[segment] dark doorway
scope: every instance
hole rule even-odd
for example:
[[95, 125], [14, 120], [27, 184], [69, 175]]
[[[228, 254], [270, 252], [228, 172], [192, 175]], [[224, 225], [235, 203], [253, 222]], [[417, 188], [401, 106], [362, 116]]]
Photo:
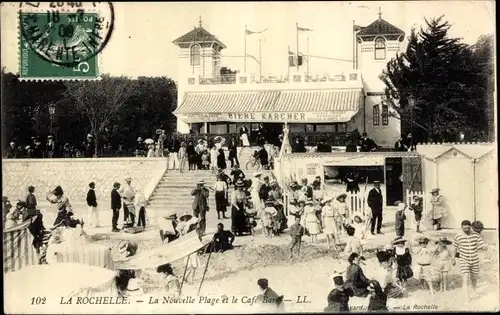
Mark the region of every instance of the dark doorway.
[[279, 136], [283, 131], [283, 124], [281, 123], [264, 123], [263, 125], [265, 134], [265, 138], [269, 143], [274, 145], [279, 146]]
[[394, 206], [397, 201], [404, 202], [403, 189], [403, 183], [401, 179], [402, 171], [402, 158], [386, 158], [385, 162], [386, 166], [386, 206]]

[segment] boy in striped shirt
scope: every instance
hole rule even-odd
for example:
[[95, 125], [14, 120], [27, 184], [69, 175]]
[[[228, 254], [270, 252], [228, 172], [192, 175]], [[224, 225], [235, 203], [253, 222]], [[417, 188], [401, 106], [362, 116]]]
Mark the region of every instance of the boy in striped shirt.
[[455, 257], [459, 258], [458, 259], [463, 282], [463, 288], [467, 304], [470, 300], [470, 289], [475, 290], [477, 283], [477, 279], [479, 272], [479, 258], [478, 251], [481, 249], [486, 249], [485, 243], [480, 235], [472, 230], [472, 223], [468, 220], [464, 220], [461, 224], [462, 231], [454, 237], [452, 249], [452, 264], [455, 265]]

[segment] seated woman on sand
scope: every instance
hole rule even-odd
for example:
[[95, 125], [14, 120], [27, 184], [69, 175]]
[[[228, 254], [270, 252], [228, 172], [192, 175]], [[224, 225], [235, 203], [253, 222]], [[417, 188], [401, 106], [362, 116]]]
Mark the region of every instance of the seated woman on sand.
[[346, 271], [346, 277], [345, 286], [350, 288], [353, 292], [352, 296], [365, 297], [367, 296], [369, 292], [368, 292], [367, 288], [369, 284], [369, 280], [365, 276], [361, 267], [360, 266], [361, 261], [363, 261], [366, 259], [362, 256], [360, 256], [356, 253], [351, 253], [348, 259], [349, 265]]

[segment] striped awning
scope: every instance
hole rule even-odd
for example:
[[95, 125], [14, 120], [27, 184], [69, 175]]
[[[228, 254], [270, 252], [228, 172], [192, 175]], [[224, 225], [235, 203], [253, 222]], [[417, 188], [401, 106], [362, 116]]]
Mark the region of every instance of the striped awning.
[[362, 90], [320, 90], [318, 91], [283, 91], [275, 105], [274, 111], [311, 111], [315, 112], [322, 111], [335, 111], [339, 112], [346, 111], [358, 111], [362, 94]]
[[363, 93], [361, 89], [331, 89], [329, 90], [261, 91], [224, 92], [186, 93], [183, 102], [174, 113], [182, 120], [189, 123], [202, 122], [229, 121], [252, 122], [278, 122], [301, 123], [325, 123], [350, 121], [358, 111], [363, 100]]
[[276, 101], [281, 91], [246, 91], [244, 92], [219, 92], [197, 93], [187, 93], [181, 106], [175, 112], [180, 114], [201, 113], [210, 113], [233, 112], [253, 112], [260, 111], [264, 108], [272, 108], [272, 106]]

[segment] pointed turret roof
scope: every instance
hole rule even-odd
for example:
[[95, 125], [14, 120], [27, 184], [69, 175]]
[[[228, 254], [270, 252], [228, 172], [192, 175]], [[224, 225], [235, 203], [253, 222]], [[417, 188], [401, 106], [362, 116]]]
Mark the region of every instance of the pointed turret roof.
[[383, 36], [390, 40], [396, 40], [403, 41], [405, 33], [397, 27], [382, 19], [382, 13], [379, 7], [378, 19], [369, 25], [361, 28], [361, 30], [356, 34], [364, 40], [372, 40], [378, 36]]
[[404, 37], [405, 32], [381, 18], [380, 18], [375, 21], [366, 27], [364, 27], [358, 32], [358, 36], [384, 35], [403, 35]]
[[213, 35], [201, 26], [198, 26], [189, 32], [181, 36], [172, 42], [177, 45], [182, 44], [190, 43], [188, 44], [197, 43], [206, 43], [215, 42], [223, 48], [227, 48], [217, 37]]

